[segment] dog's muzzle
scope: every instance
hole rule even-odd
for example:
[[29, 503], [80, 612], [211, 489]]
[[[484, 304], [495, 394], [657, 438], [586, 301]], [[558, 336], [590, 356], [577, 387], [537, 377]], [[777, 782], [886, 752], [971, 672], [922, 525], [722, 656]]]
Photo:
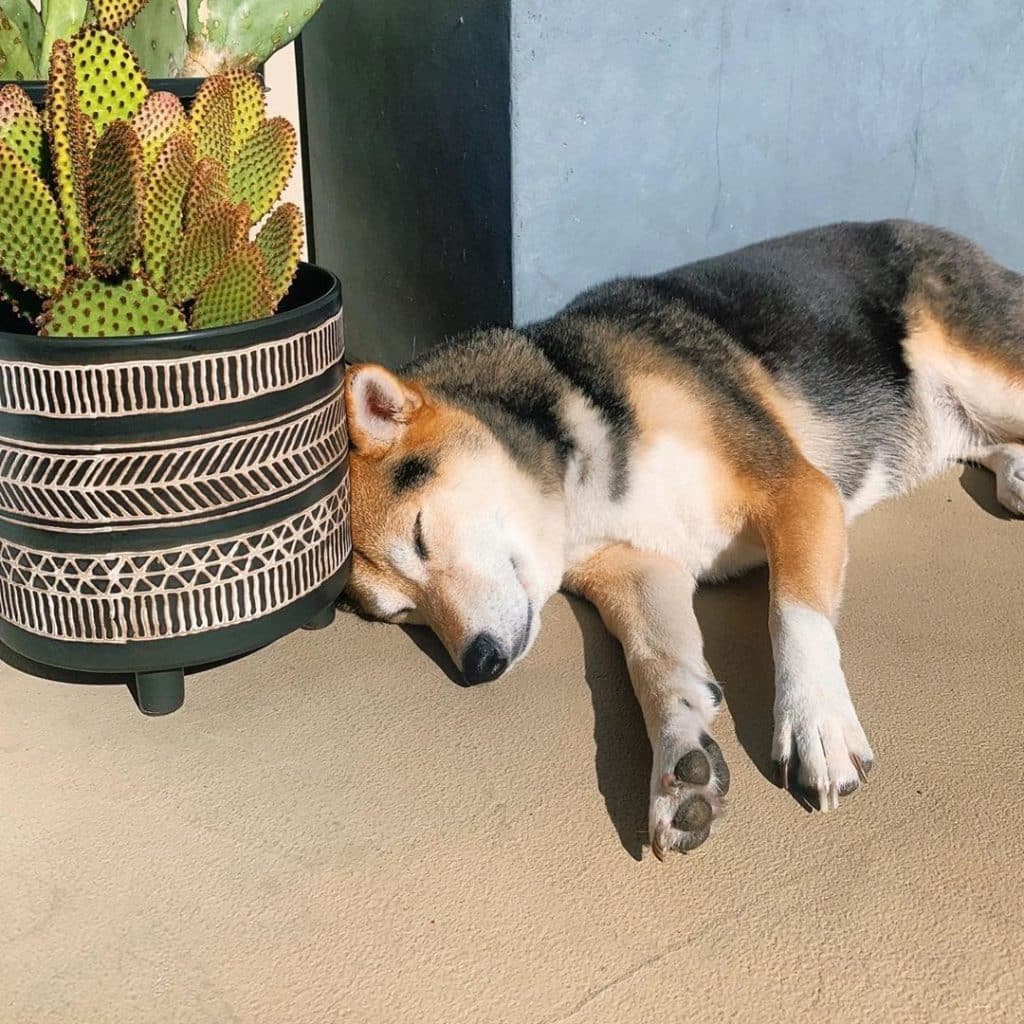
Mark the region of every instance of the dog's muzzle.
[[467, 684], [474, 684], [491, 681], [497, 678], [508, 668], [509, 660], [498, 641], [488, 633], [481, 633], [475, 637], [466, 650], [462, 660], [463, 675]]

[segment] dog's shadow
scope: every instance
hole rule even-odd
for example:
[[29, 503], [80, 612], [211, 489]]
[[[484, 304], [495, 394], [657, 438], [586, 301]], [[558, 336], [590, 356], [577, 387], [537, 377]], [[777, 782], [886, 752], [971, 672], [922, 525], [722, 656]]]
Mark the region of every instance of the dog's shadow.
[[[628, 677], [620, 646], [605, 630], [596, 611], [584, 601], [569, 598], [583, 635], [586, 677], [594, 712], [595, 766], [598, 786], [624, 849], [639, 861], [646, 832], [651, 756], [642, 716]], [[739, 743], [765, 778], [772, 779], [771, 748], [773, 684], [773, 665], [768, 628], [767, 573], [763, 569], [726, 584], [703, 587], [694, 602], [704, 637], [705, 654], [716, 678], [721, 682]]]
[[1000, 504], [996, 496], [996, 482], [994, 474], [980, 466], [965, 462], [961, 467], [959, 482], [961, 488], [978, 507], [993, 517], [1002, 520], [1008, 520], [1019, 518]]

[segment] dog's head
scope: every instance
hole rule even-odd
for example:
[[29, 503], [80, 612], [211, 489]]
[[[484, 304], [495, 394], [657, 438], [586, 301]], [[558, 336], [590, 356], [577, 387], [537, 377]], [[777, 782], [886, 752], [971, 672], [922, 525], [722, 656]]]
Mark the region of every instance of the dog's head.
[[417, 379], [402, 380], [378, 365], [351, 367], [345, 381], [346, 406], [351, 443], [351, 522], [354, 556], [348, 596], [368, 616], [393, 622], [426, 625], [433, 629], [469, 683], [494, 680], [527, 651], [537, 632], [541, 607], [560, 585], [564, 557], [562, 519], [558, 507], [475, 416], [441, 400]]

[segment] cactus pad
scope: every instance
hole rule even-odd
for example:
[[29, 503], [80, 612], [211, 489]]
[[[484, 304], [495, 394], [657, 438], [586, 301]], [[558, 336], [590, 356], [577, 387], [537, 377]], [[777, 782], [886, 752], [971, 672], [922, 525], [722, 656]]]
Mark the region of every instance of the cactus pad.
[[271, 288], [272, 298], [275, 309], [291, 285], [301, 254], [303, 239], [303, 217], [298, 207], [291, 203], [283, 203], [273, 211], [257, 234], [255, 244], [261, 253]]
[[[144, 73], [124, 38], [146, 53], [146, 73], [162, 77], [182, 70], [184, 34], [177, 0], [43, 0], [41, 19], [29, 0], [0, 0], [0, 69], [8, 53], [17, 53], [17, 73], [35, 77], [36, 51], [45, 52], [50, 74], [43, 117], [17, 86], [0, 87], [0, 302], [35, 324], [40, 335], [109, 337], [182, 331], [188, 318], [198, 330], [270, 317], [292, 282], [303, 241], [302, 214], [292, 203], [273, 210], [293, 170], [297, 149], [296, 131], [283, 117], [268, 120], [263, 82], [253, 73], [237, 69], [203, 83], [187, 115], [179, 99], [168, 93], [149, 94]], [[245, 37], [253, 25], [280, 24], [283, 32], [257, 41], [267, 55], [290, 38], [321, 0], [298, 0], [309, 7], [295, 21], [279, 1], [189, 0], [189, 12], [227, 65], [235, 65], [234, 31]], [[266, 219], [254, 242], [249, 228]]]
[[277, 117], [263, 123], [249, 140], [242, 146], [237, 159], [229, 168], [229, 179], [233, 201], [247, 203], [251, 209], [254, 223], [258, 222], [271, 208], [280, 196], [291, 175], [295, 160], [297, 145], [295, 130], [285, 118]]
[[174, 78], [180, 75], [185, 64], [186, 33], [178, 0], [148, 0], [133, 20], [120, 31], [121, 36], [134, 52], [145, 74], [150, 78]]
[[71, 42], [76, 80], [82, 111], [89, 116], [100, 135], [110, 122], [120, 119], [129, 119], [142, 105], [148, 93], [143, 75], [133, 54], [123, 40], [101, 29], [85, 28]]
[[45, 5], [42, 18], [43, 26], [43, 35], [38, 65], [41, 73], [50, 67], [52, 49], [57, 40], [67, 40], [81, 28], [86, 17], [88, 5], [87, 0], [50, 0]]
[[151, 280], [158, 290], [162, 290], [166, 281], [167, 259], [180, 240], [184, 202], [194, 164], [195, 149], [190, 136], [178, 134], [170, 137], [161, 151], [147, 183], [143, 222], [143, 249], [146, 268]]
[[25, 92], [18, 86], [11, 84], [0, 89], [0, 140], [4, 141], [22, 157], [37, 173], [41, 173], [43, 162], [43, 136], [41, 122], [35, 107]]
[[222, 201], [230, 201], [230, 190], [227, 172], [223, 164], [212, 158], [207, 157], [200, 160], [196, 165], [190, 185], [186, 202], [185, 217], [186, 230], [200, 216], [205, 209]]
[[[37, 79], [45, 76], [45, 68], [40, 67], [43, 28], [41, 16], [29, 0], [4, 0], [0, 5], [0, 10], [18, 29], [31, 57], [34, 69], [33, 78]], [[8, 77], [0, 68], [0, 79]]]
[[199, 74], [211, 75], [234, 68], [252, 69], [259, 66], [273, 53], [293, 40], [306, 23], [321, 6], [322, 0], [299, 0], [284, 4], [279, 0], [248, 0], [244, 4], [233, 0], [188, 0], [189, 60]]
[[4, 8], [0, 8], [0, 79], [11, 81], [33, 80], [36, 76], [36, 63], [29, 45], [23, 36], [21, 28], [8, 16]]
[[273, 311], [271, 291], [261, 256], [254, 244], [246, 242], [236, 248], [216, 273], [211, 277], [198, 297], [192, 311], [191, 328], [197, 330], [245, 322], [270, 316]]
[[110, 32], [115, 32], [122, 28], [130, 19], [134, 18], [146, 3], [146, 0], [91, 0], [91, 6], [97, 22], [100, 27]]
[[122, 283], [110, 283], [91, 278], [87, 279], [70, 279], [66, 288], [53, 300], [39, 321], [39, 335], [55, 337], [119, 337], [149, 334], [176, 333], [184, 330], [186, 326], [182, 313], [169, 304], [143, 279], [130, 279]]
[[266, 103], [263, 85], [258, 76], [251, 72], [237, 70], [226, 73], [223, 77], [228, 83], [231, 89], [232, 103], [232, 116], [230, 162], [236, 160], [243, 146], [256, 132], [266, 117]]
[[169, 265], [166, 295], [168, 300], [177, 306], [196, 297], [212, 274], [220, 267], [231, 252], [246, 239], [249, 226], [249, 210], [244, 205], [236, 206], [228, 200], [207, 208], [187, 230]]
[[216, 159], [226, 166], [230, 163], [231, 151], [233, 112], [233, 93], [231, 85], [224, 77], [207, 79], [200, 87], [193, 101], [190, 115], [198, 156]]
[[78, 108], [74, 71], [70, 46], [65, 40], [57, 40], [52, 47], [49, 80], [46, 103], [46, 119], [50, 141], [49, 154], [52, 165], [56, 191], [62, 213], [68, 249], [73, 266], [85, 270], [88, 266], [88, 250], [86, 234], [86, 204], [85, 183], [88, 175], [89, 139], [85, 125], [87, 120]]
[[142, 167], [142, 146], [134, 130], [124, 121], [114, 121], [97, 142], [92, 158], [87, 191], [91, 235], [90, 243], [93, 272], [100, 277], [111, 276], [128, 268], [129, 263], [139, 250], [145, 189]]
[[181, 103], [173, 94], [165, 92], [156, 92], [150, 94], [131, 120], [131, 124], [137, 134], [142, 145], [144, 170], [147, 174], [151, 171], [163, 146], [172, 134], [190, 132], [188, 121]]
[[57, 206], [46, 185], [30, 166], [6, 143], [0, 141], [0, 195], [18, 197], [16, 202], [0, 202], [0, 269], [13, 280], [41, 295], [50, 295], [60, 287], [65, 272], [64, 242]]

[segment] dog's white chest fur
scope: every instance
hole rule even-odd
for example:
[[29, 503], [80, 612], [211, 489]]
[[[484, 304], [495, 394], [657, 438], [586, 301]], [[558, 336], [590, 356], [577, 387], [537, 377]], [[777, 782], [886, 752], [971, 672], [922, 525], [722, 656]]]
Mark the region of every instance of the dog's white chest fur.
[[[592, 408], [581, 400], [574, 400], [571, 409], [577, 450], [567, 476], [568, 565], [576, 564], [612, 542], [628, 543], [642, 550], [658, 552], [687, 567], [695, 576], [717, 575], [718, 564], [736, 537], [723, 527], [713, 501], [715, 465], [707, 450], [687, 443], [675, 433], [665, 431], [649, 436], [631, 450], [625, 469], [626, 492], [617, 499], [611, 497], [615, 454], [604, 423]], [[752, 564], [746, 555], [744, 564]]]

